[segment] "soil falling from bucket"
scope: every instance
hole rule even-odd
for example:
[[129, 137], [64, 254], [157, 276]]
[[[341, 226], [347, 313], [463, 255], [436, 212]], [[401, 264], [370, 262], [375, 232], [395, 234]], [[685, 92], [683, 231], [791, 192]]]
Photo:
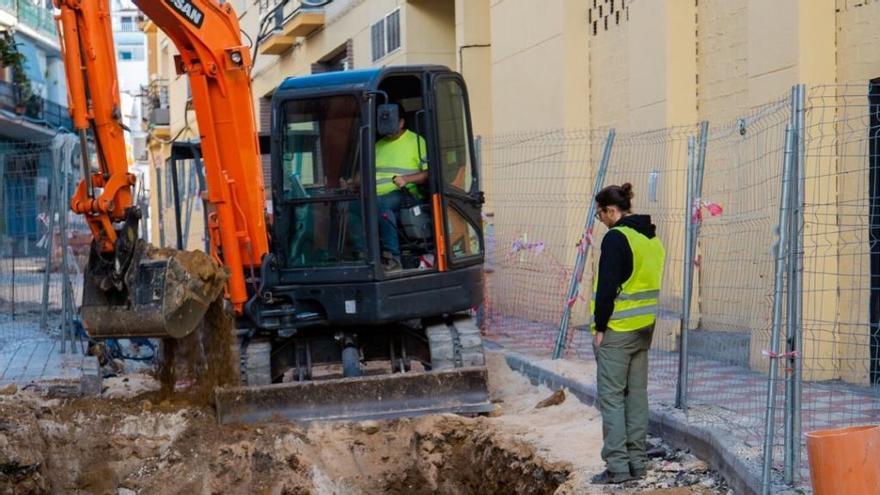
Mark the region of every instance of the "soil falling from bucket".
[[203, 324], [193, 333], [181, 339], [162, 339], [162, 361], [159, 368], [158, 377], [161, 383], [161, 395], [164, 400], [180, 394], [196, 403], [207, 405], [213, 403], [213, 392], [216, 387], [237, 385], [239, 381], [239, 372], [233, 349], [236, 342], [234, 317], [226, 307], [225, 302], [221, 296], [210, 305]]

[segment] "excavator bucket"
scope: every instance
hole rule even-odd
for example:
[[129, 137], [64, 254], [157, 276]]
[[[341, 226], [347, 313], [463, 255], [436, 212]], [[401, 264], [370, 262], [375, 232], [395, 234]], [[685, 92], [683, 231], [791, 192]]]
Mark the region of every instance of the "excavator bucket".
[[489, 399], [486, 367], [468, 367], [439, 371], [402, 373], [398, 374], [285, 383], [253, 387], [219, 388], [215, 390], [216, 407], [220, 423], [248, 423], [283, 420], [299, 422], [322, 421], [344, 421], [406, 417], [437, 413], [477, 414], [491, 412], [494, 408]]
[[125, 274], [122, 289], [102, 287], [101, 279], [96, 275], [92, 265], [97, 262], [95, 254], [91, 257], [85, 273], [81, 314], [86, 329], [90, 337], [95, 339], [148, 337], [153, 338], [182, 338], [194, 331], [203, 319], [211, 302], [219, 296], [223, 289], [227, 275], [210, 257], [199, 251], [179, 251], [154, 248], [142, 241], [138, 241], [131, 263]]

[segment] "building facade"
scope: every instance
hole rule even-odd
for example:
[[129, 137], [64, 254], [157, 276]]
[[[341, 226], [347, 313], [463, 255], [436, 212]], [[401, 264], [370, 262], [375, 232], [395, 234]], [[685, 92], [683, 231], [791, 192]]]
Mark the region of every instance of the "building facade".
[[41, 235], [39, 215], [48, 209], [49, 180], [52, 164], [48, 143], [57, 132], [70, 129], [72, 125], [67, 110], [67, 97], [63, 66], [50, 3], [30, 0], [0, 0], [0, 34], [3, 38], [6, 51], [18, 53], [21, 60], [20, 66], [0, 67], [0, 254], [9, 255], [14, 251], [20, 255], [31, 254]]
[[[880, 74], [880, 51], [871, 49], [877, 36], [872, 28], [880, 22], [880, 3], [863, 0], [699, 0], [694, 2], [669, 0], [336, 0], [316, 9], [297, 1], [241, 0], [233, 2], [249, 44], [255, 46], [253, 76], [254, 101], [261, 131], [268, 131], [269, 99], [283, 78], [325, 71], [397, 64], [438, 63], [460, 71], [468, 84], [475, 136], [493, 137], [541, 131], [614, 128], [621, 134], [696, 125], [699, 121], [733, 122], [787, 96], [793, 84], [819, 85], [849, 83], [866, 89]], [[187, 80], [173, 71], [174, 48], [161, 33], [148, 30], [151, 79], [164, 88], [151, 137], [154, 170], [165, 162], [168, 138], [195, 139], [199, 135], [188, 102]], [[817, 332], [808, 351], [819, 369], [812, 378], [866, 382], [867, 334], [830, 322], [827, 333]], [[806, 318], [819, 322], [862, 321], [870, 294], [880, 293], [872, 286], [860, 291], [815, 291], [835, 303], [805, 297]], [[832, 283], [821, 273], [869, 272], [867, 254], [845, 255], [847, 236], [828, 230], [821, 243], [835, 246], [836, 256], [819, 256], [805, 267], [807, 287]], [[819, 205], [835, 197], [844, 198], [868, 179], [853, 172], [845, 179], [806, 191]], [[584, 219], [580, 202], [577, 209], [555, 212], [560, 228], [556, 245], [570, 246]], [[822, 159], [815, 162], [820, 177], [845, 173], [845, 159]], [[726, 293], [708, 294], [714, 288], [702, 286], [701, 298], [723, 301], [716, 310], [723, 313], [737, 310]], [[751, 341], [749, 364], [758, 370], [767, 364], [761, 353], [767, 338]], [[554, 191], [555, 196], [583, 197], [583, 184], [564, 180]], [[567, 178], [590, 163], [571, 158], [555, 173]], [[485, 186], [491, 212], [496, 171], [487, 169]], [[732, 263], [728, 273], [714, 274], [722, 280], [734, 276], [737, 269]], [[681, 280], [680, 266], [666, 276]], [[187, 245], [202, 246], [201, 233]], [[507, 187], [528, 187], [526, 176], [520, 186], [508, 181]], [[742, 332], [743, 328], [723, 328], [719, 331]], [[745, 258], [767, 257], [756, 251]]]

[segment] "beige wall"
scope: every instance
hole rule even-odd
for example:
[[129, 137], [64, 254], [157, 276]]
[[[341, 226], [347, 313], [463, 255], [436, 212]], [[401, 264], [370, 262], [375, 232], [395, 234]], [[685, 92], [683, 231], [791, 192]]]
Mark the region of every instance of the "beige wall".
[[731, 120], [739, 116], [748, 105], [747, 97], [748, 91], [747, 81], [748, 39], [747, 29], [748, 23], [747, 10], [748, 0], [701, 0], [699, 4], [697, 13], [700, 23], [697, 35], [699, 48], [697, 55], [698, 87], [697, 86], [699, 118], [715, 121]]

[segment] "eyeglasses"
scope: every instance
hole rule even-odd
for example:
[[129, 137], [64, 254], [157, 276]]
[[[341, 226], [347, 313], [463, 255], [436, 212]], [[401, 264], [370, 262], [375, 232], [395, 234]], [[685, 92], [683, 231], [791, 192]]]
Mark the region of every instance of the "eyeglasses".
[[604, 211], [604, 208], [601, 208], [597, 209], [594, 215], [595, 219], [599, 220], [602, 212]]

